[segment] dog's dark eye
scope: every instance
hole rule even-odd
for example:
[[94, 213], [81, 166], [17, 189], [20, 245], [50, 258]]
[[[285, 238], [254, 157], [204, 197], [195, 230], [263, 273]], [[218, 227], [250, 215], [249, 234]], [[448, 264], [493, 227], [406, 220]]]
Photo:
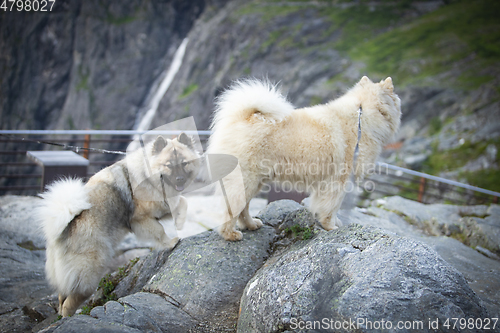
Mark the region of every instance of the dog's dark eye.
[[182, 167], [186, 167], [189, 163], [190, 162], [182, 162], [181, 165]]
[[174, 168], [172, 167], [174, 166], [170, 163], [168, 163], [164, 165], [170, 169]]

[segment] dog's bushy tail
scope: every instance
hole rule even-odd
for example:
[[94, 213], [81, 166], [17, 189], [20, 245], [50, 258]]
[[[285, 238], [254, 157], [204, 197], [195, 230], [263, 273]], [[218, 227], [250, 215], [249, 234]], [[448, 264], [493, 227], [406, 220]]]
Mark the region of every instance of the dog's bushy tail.
[[50, 243], [55, 241], [61, 234], [74, 217], [78, 215], [83, 211], [92, 207], [89, 202], [88, 191], [81, 180], [68, 178], [57, 181], [48, 186], [47, 191], [42, 194], [43, 202], [37, 209], [37, 215], [41, 223], [46, 240]]
[[236, 81], [231, 87], [220, 95], [216, 102], [217, 106], [212, 123], [211, 128], [215, 130], [224, 123], [230, 123], [249, 120], [252, 115], [257, 114], [264, 120], [274, 122], [279, 122], [289, 115], [294, 110], [294, 106], [278, 91], [277, 86], [272, 84], [268, 81], [262, 81], [254, 79]]

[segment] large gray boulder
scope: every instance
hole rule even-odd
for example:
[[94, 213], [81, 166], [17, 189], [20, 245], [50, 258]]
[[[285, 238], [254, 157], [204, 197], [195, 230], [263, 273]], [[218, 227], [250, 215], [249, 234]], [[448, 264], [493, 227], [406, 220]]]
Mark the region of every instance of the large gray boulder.
[[[496, 249], [500, 241], [500, 236], [497, 236], [500, 231], [500, 210], [498, 205], [482, 206], [461, 206], [434, 204], [430, 206], [396, 196], [373, 201], [371, 206], [366, 210], [355, 209], [348, 211], [341, 211], [340, 218], [345, 224], [352, 223], [375, 226], [418, 241], [428, 244], [447, 262], [464, 275], [469, 285], [483, 301], [490, 314], [496, 316], [500, 313], [500, 262], [494, 252], [498, 253]], [[447, 234], [447, 230], [455, 230]], [[497, 244], [490, 248], [489, 244]]]
[[450, 236], [459, 240], [470, 246], [475, 247], [479, 246], [493, 253], [500, 254], [500, 205], [485, 206], [487, 205], [463, 206], [440, 204], [432, 204], [428, 205], [396, 196], [379, 200], [373, 201], [371, 205], [390, 211], [396, 212], [410, 223], [425, 231], [428, 235], [438, 236], [443, 235]]
[[[486, 318], [487, 313], [480, 300], [470, 288], [462, 275], [448, 264], [427, 245], [374, 228], [352, 224], [330, 232], [321, 232], [314, 239], [297, 243], [272, 263], [263, 267], [248, 283], [241, 300], [241, 312], [238, 322], [238, 332], [280, 332], [305, 328], [304, 332], [336, 331], [335, 322], [342, 323], [345, 332], [371, 331], [372, 323], [379, 325], [384, 321], [386, 325], [378, 328], [395, 329], [399, 322], [422, 323], [419, 329], [430, 332], [428, 321], [438, 319], [442, 325], [448, 318]], [[314, 329], [310, 325], [316, 321], [322, 324]]]
[[231, 326], [238, 315], [239, 301], [243, 290], [250, 279], [266, 260], [275, 234], [274, 229], [265, 226], [257, 231], [245, 233], [242, 242], [227, 242], [215, 232], [201, 234], [185, 240], [172, 252], [165, 264], [151, 279], [145, 287], [144, 291], [161, 295], [178, 305], [183, 311], [200, 320], [224, 325], [227, 319]]
[[[110, 322], [123, 328], [123, 332], [145, 331], [152, 332], [219, 332], [233, 329], [237, 320], [241, 295], [248, 282], [269, 256], [270, 248], [276, 235], [275, 230], [267, 225], [254, 232], [245, 232], [243, 240], [239, 242], [226, 242], [215, 231], [207, 232], [181, 240], [174, 251], [154, 252], [139, 261], [128, 275], [115, 289], [121, 296], [128, 291], [130, 295], [94, 308], [89, 315], [94, 319], [90, 323], [99, 330], [104, 330]], [[73, 329], [73, 318], [65, 319], [54, 324], [44, 332], [59, 332]]]
[[30, 331], [34, 324], [55, 312], [52, 306], [52, 297], [48, 296], [52, 292], [45, 280], [44, 264], [45, 260], [44, 241], [40, 234], [39, 228], [36, 224], [32, 214], [33, 208], [41, 199], [34, 197], [10, 196], [0, 197], [0, 325], [0, 331], [9, 332], [23, 332]]

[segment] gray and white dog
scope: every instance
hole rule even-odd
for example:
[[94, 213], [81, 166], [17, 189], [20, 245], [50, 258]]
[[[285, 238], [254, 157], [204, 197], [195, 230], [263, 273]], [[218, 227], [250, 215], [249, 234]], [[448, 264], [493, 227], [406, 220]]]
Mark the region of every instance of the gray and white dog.
[[196, 152], [191, 138], [183, 133], [173, 140], [166, 139], [161, 136], [141, 149], [129, 154], [122, 160], [98, 172], [85, 185], [81, 180], [67, 179], [54, 182], [42, 196], [43, 200], [37, 212], [42, 225], [46, 240], [46, 275], [51, 285], [56, 288], [59, 294], [59, 313], [65, 317], [74, 314], [80, 304], [95, 291], [110, 262], [115, 254], [115, 248], [129, 232], [133, 232], [139, 239], [154, 240], [158, 248], [174, 248], [179, 238], [170, 239], [165, 233], [159, 220], [170, 214], [174, 218], [177, 229], [181, 229], [186, 219], [187, 201], [180, 194], [195, 178], [200, 168], [199, 154]]

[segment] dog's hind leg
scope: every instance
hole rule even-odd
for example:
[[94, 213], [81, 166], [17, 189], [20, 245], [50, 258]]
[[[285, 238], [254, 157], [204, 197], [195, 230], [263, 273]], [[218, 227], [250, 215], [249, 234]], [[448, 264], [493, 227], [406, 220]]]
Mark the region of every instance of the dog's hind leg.
[[260, 219], [254, 218], [252, 218], [249, 212], [249, 202], [248, 202], [245, 207], [243, 211], [240, 213], [239, 218], [239, 222], [240, 220], [243, 228], [243, 226], [251, 230], [256, 230], [262, 227], [263, 224]]
[[242, 235], [241, 231], [236, 230], [236, 223], [237, 217], [229, 217], [229, 215], [225, 216], [228, 220], [221, 226], [219, 231], [222, 236], [225, 240], [233, 241], [237, 241], [242, 239], [243, 235]]
[[314, 190], [311, 196], [311, 210], [317, 214], [322, 227], [326, 230], [332, 230], [342, 225], [341, 221], [337, 218], [337, 213], [340, 207], [346, 192], [343, 189], [343, 183], [334, 180], [332, 183], [325, 187], [319, 188]]
[[240, 180], [232, 174], [224, 179], [226, 202], [230, 201], [233, 203], [225, 213], [225, 222], [219, 230], [224, 239], [232, 241], [241, 240], [243, 236], [241, 232], [236, 229], [236, 221], [242, 229], [247, 228], [250, 230], [254, 230], [258, 229], [262, 226], [262, 222], [260, 220], [252, 218], [249, 213], [249, 202], [260, 189], [260, 178], [254, 175], [246, 174], [243, 176], [244, 182]]
[[63, 304], [67, 297], [67, 296], [60, 293], [58, 294], [59, 306], [58, 311], [59, 315], [62, 315]]
[[[70, 294], [67, 298], [65, 298], [61, 306], [60, 311], [62, 316], [65, 317], [73, 315], [76, 311], [81, 303], [91, 295], [74, 294]], [[61, 298], [59, 298], [60, 303], [61, 302]]]

